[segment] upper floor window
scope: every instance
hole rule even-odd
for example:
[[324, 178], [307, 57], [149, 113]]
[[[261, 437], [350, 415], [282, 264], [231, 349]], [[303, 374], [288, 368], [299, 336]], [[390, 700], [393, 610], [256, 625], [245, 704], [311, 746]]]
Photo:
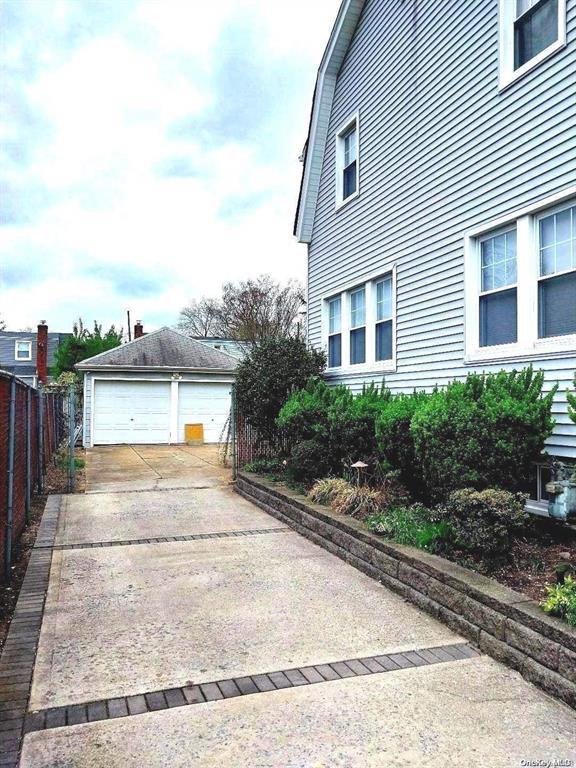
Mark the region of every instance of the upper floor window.
[[500, 0], [500, 86], [504, 87], [524, 74], [565, 44], [566, 38], [566, 0]]
[[328, 367], [341, 367], [342, 344], [341, 323], [341, 297], [336, 297], [328, 301], [329, 307], [328, 352]]
[[360, 288], [350, 293], [350, 364], [356, 364], [365, 363], [366, 357], [366, 315], [365, 288]]
[[493, 229], [488, 224], [487, 231], [466, 237], [465, 287], [466, 291], [466, 357], [470, 362], [535, 355], [555, 351], [576, 351], [576, 201], [565, 202], [552, 208], [544, 202], [519, 212], [516, 218], [505, 228]]
[[32, 359], [32, 341], [16, 341], [15, 346], [15, 359], [20, 361], [24, 360], [24, 361]]
[[336, 203], [337, 207], [354, 198], [359, 193], [359, 167], [358, 114], [351, 119], [336, 133]]

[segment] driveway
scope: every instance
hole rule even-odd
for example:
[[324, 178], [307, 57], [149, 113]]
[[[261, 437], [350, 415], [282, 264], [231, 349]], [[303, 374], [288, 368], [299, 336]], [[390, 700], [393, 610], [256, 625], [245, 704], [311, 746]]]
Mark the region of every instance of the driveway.
[[[55, 524], [49, 584], [33, 676], [21, 765], [30, 768], [91, 766], [101, 768], [228, 766], [232, 768], [435, 766], [521, 766], [521, 760], [575, 759], [576, 721], [572, 711], [524, 681], [518, 674], [474, 651], [464, 639], [357, 570], [312, 544], [233, 492], [227, 473], [214, 463], [214, 453], [180, 449], [105, 449], [88, 454], [89, 494], [64, 497]], [[115, 466], [132, 464], [138, 474], [150, 471], [150, 476], [118, 478]], [[178, 461], [189, 467], [190, 475], [178, 468]]]
[[163, 489], [178, 487], [211, 487], [229, 482], [229, 473], [222, 467], [219, 456], [220, 446], [213, 445], [190, 446], [186, 445], [123, 445], [119, 446], [99, 446], [87, 450], [86, 477], [86, 492], [97, 492]]

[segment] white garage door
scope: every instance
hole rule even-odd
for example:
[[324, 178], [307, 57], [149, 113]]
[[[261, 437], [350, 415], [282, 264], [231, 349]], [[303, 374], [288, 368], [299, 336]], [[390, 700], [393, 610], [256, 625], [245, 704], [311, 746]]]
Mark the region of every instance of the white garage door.
[[178, 442], [185, 442], [184, 425], [190, 423], [202, 423], [204, 427], [204, 440], [208, 443], [216, 443], [220, 441], [223, 428], [230, 412], [231, 398], [231, 385], [214, 382], [207, 383], [179, 382], [178, 422]]
[[141, 444], [168, 443], [170, 438], [170, 382], [134, 381], [102, 381], [95, 381], [95, 392], [93, 408], [93, 444], [108, 444], [137, 443]]

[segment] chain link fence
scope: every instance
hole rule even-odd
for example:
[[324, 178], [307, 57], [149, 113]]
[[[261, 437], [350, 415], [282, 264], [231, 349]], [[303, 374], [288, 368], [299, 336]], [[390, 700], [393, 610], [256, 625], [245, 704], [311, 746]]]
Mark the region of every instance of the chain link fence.
[[[18, 539], [29, 521], [33, 496], [44, 493], [44, 479], [48, 463], [66, 440], [64, 451], [69, 454], [74, 437], [70, 438], [70, 403], [72, 399], [68, 393], [52, 392], [35, 389], [11, 374], [0, 371], [0, 572], [5, 582], [9, 581]], [[68, 491], [74, 489], [73, 476], [69, 481]], [[72, 418], [75, 419], [75, 399], [72, 408]]]
[[232, 391], [232, 399], [231, 420], [233, 425], [232, 434], [232, 452], [234, 477], [238, 470], [256, 459], [268, 458], [272, 459], [284, 455], [288, 455], [290, 451], [290, 444], [287, 438], [279, 432], [275, 435], [273, 440], [261, 435], [257, 429], [249, 423], [238, 406], [235, 385]]

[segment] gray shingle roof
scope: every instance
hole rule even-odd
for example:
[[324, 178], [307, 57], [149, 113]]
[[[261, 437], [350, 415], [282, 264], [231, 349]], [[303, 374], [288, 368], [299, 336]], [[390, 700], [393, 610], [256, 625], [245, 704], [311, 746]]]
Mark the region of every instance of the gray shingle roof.
[[164, 327], [128, 343], [83, 361], [76, 366], [79, 369], [94, 369], [99, 367], [138, 368], [168, 368], [176, 370], [191, 369], [208, 369], [231, 370], [237, 366], [239, 359], [194, 340], [168, 327]]

